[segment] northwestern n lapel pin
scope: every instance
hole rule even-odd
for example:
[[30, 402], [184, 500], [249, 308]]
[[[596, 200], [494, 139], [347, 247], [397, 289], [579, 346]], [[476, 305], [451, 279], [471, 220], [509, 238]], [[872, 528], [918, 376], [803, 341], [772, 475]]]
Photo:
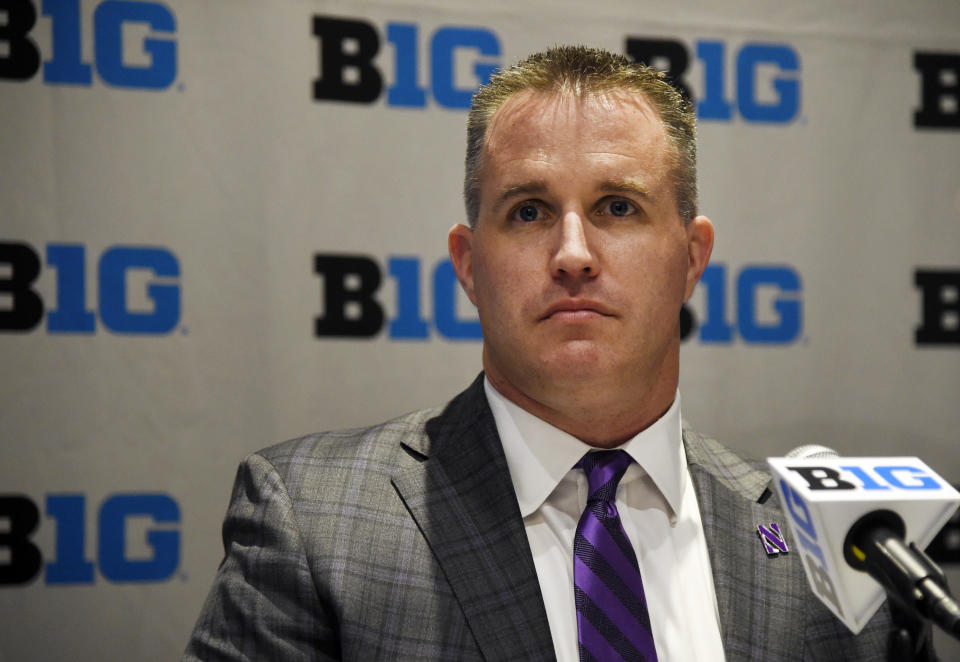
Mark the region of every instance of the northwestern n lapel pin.
[[757, 528], [758, 535], [768, 556], [775, 556], [781, 553], [786, 553], [789, 551], [784, 537], [777, 522], [771, 522], [769, 527], [759, 524]]

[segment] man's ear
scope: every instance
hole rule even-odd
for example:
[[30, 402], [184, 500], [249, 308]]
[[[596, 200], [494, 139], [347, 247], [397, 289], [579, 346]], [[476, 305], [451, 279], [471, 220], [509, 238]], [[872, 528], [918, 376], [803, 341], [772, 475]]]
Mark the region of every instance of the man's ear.
[[688, 265], [686, 289], [684, 302], [689, 300], [709, 261], [714, 241], [714, 227], [708, 218], [704, 216], [697, 216], [687, 224], [686, 228], [689, 264]]
[[474, 292], [472, 243], [474, 238], [473, 230], [464, 224], [455, 224], [448, 233], [448, 248], [452, 264], [462, 288], [475, 307], [477, 303]]

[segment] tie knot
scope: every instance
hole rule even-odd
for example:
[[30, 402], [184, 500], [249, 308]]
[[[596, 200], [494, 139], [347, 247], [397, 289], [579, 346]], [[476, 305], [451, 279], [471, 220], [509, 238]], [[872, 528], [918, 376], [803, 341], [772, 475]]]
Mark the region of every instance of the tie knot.
[[624, 450], [612, 450], [610, 451], [590, 451], [582, 457], [577, 466], [583, 469], [588, 479], [589, 487], [588, 501], [599, 500], [610, 503], [614, 501], [617, 487], [626, 470], [633, 460]]

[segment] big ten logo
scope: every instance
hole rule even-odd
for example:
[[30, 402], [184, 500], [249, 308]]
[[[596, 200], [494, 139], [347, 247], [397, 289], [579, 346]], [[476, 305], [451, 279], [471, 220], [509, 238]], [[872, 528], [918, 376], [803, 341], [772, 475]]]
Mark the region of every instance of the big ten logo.
[[[425, 319], [421, 299], [421, 289], [425, 284], [432, 301], [432, 328], [443, 338], [455, 340], [478, 340], [483, 336], [475, 313], [469, 315], [460, 309], [471, 305], [462, 292], [450, 259], [438, 260], [427, 283], [423, 283], [421, 277], [421, 259], [417, 257], [388, 257], [386, 270], [394, 286], [393, 308], [394, 314], [387, 325], [389, 338], [400, 340], [427, 340], [431, 334], [431, 320]], [[387, 321], [384, 308], [375, 296], [383, 280], [383, 270], [372, 258], [360, 255], [316, 254], [314, 260], [314, 272], [321, 279], [322, 312], [315, 320], [315, 336], [320, 337], [371, 337], [380, 333]]]
[[809, 490], [819, 491], [830, 490], [861, 490], [876, 491], [895, 490], [916, 491], [941, 490], [945, 489], [937, 479], [921, 467], [900, 464], [892, 465], [881, 464], [871, 465], [844, 465], [836, 468], [828, 467], [806, 466], [786, 467], [791, 471], [795, 472], [803, 478]]
[[19, 80], [32, 79], [40, 69], [42, 50], [48, 58], [43, 61], [43, 81], [48, 84], [91, 85], [93, 68], [104, 83], [123, 88], [164, 89], [173, 83], [177, 74], [176, 18], [169, 8], [159, 3], [122, 0], [104, 0], [95, 4], [91, 18], [92, 59], [84, 61], [85, 15], [81, 10], [81, 0], [41, 0], [39, 4], [43, 16], [48, 18], [49, 40], [44, 39], [45, 47], [41, 49], [32, 37], [37, 21], [37, 12], [33, 3], [26, 0], [0, 0], [0, 15], [7, 19], [0, 23], [0, 79]]
[[[136, 246], [114, 246], [105, 250], [99, 258], [96, 274], [98, 312], [101, 323], [109, 331], [126, 334], [166, 334], [177, 326], [181, 313], [180, 268], [176, 256], [166, 248]], [[55, 296], [46, 311], [46, 328], [49, 333], [91, 334], [95, 332], [97, 315], [88, 308], [86, 247], [78, 244], [50, 243], [45, 248], [46, 267], [55, 272]], [[0, 332], [25, 332], [34, 329], [44, 317], [45, 302], [36, 288], [42, 272], [41, 261], [37, 250], [25, 243], [0, 242]]]
[[920, 326], [915, 329], [915, 341], [917, 345], [936, 346], [960, 346], [960, 270], [916, 269], [914, 275], [914, 283], [921, 291], [921, 317]]
[[[100, 505], [94, 536], [96, 540], [96, 559], [90, 560], [87, 554], [86, 497], [79, 494], [49, 494], [45, 499], [46, 516], [54, 521], [55, 528], [52, 560], [45, 564], [45, 584], [90, 584], [95, 580], [95, 562], [102, 577], [113, 582], [159, 582], [171, 577], [180, 564], [180, 510], [176, 501], [168, 495], [152, 493], [113, 494]], [[0, 500], [0, 586], [19, 585], [34, 580], [44, 567], [43, 554], [35, 539], [40, 520], [39, 509], [32, 499], [23, 495], [1, 495]]]
[[695, 96], [690, 88], [693, 59], [690, 46], [678, 40], [657, 38], [627, 37], [625, 47], [628, 56], [666, 73], [675, 86], [688, 98], [696, 100], [696, 114], [700, 120], [731, 121], [737, 114], [748, 123], [787, 123], [797, 117], [801, 103], [800, 58], [794, 48], [788, 44], [746, 43], [729, 53], [724, 41], [698, 40], [691, 46], [702, 72], [699, 94]]
[[960, 129], [960, 53], [936, 52], [914, 52], [913, 67], [920, 75], [920, 107], [914, 112], [914, 126], [918, 128], [951, 129]]
[[802, 331], [803, 312], [802, 303], [802, 283], [799, 275], [792, 267], [783, 265], [747, 265], [740, 269], [734, 285], [730, 288], [727, 265], [720, 263], [707, 265], [697, 289], [702, 293], [698, 299], [703, 302], [695, 313], [693, 300], [684, 305], [681, 314], [681, 338], [687, 339], [694, 335], [702, 343], [731, 343], [737, 336], [746, 344], [788, 344], [798, 339]]
[[[421, 39], [419, 25], [407, 23], [387, 23], [382, 36], [373, 24], [358, 18], [349, 19], [318, 15], [313, 17], [313, 33], [319, 42], [319, 76], [313, 81], [313, 98], [323, 100], [371, 103], [381, 97], [385, 86], [384, 72], [392, 79], [386, 91], [387, 104], [394, 107], [425, 108], [429, 96], [441, 107], [456, 109], [469, 109], [472, 96], [479, 85], [485, 84], [498, 65], [501, 52], [500, 41], [494, 32], [486, 28], [445, 26], [435, 30], [429, 38], [429, 46], [424, 49], [425, 61], [421, 67]], [[382, 58], [377, 60], [384, 39], [392, 47], [392, 66]]]
[[800, 546], [802, 559], [816, 594], [827, 603], [833, 606], [837, 614], [842, 617], [842, 611], [837, 593], [821, 543], [817, 528], [809, 508], [799, 493], [792, 488], [782, 479], [779, 483], [784, 496], [785, 508], [794, 525], [794, 531]]

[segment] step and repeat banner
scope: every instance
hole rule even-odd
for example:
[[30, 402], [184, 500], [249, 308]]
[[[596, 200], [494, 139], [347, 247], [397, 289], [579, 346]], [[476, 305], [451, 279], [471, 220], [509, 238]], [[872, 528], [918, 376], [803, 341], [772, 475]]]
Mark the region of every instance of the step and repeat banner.
[[[446, 257], [446, 230], [464, 219], [461, 191], [465, 117], [471, 94], [497, 67], [559, 42], [601, 46], [666, 69], [695, 100], [699, 121], [701, 207], [718, 228], [714, 258], [684, 315], [682, 405], [688, 422], [748, 455], [778, 455], [801, 443], [823, 443], [849, 455], [917, 455], [954, 483], [960, 478], [960, 6], [949, 2], [869, 3], [804, 2], [787, 8], [744, 0], [723, 11], [713, 3], [613, 2], [501, 2], [250, 0], [0, 0], [0, 660], [169, 660], [180, 655], [222, 555], [219, 530], [237, 464], [244, 454], [311, 431], [375, 423], [422, 406], [441, 404], [469, 383], [480, 368], [480, 327]], [[957, 577], [960, 559], [960, 524], [954, 521], [937, 542], [937, 556]]]

